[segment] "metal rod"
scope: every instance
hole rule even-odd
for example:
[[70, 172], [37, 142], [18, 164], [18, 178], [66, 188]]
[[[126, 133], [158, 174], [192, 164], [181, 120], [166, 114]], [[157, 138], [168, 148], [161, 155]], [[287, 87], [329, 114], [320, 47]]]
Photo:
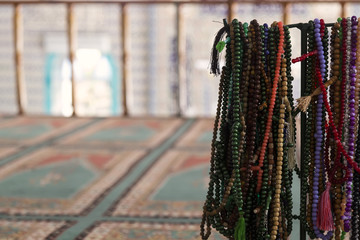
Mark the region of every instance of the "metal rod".
[[127, 4], [122, 4], [121, 7], [121, 38], [122, 58], [122, 100], [123, 114], [124, 116], [128, 116], [129, 112], [128, 111], [127, 90], [128, 74], [128, 21], [127, 8]]
[[77, 40], [77, 32], [75, 15], [74, 6], [73, 4], [68, 4], [67, 12], [68, 22], [68, 29], [67, 33], [68, 33], [69, 54], [69, 58], [71, 65], [71, 83], [72, 93], [71, 98], [72, 96], [73, 117], [77, 115], [76, 108], [76, 98], [75, 73], [75, 64], [74, 66], [75, 60], [76, 48], [77, 48], [76, 44]]
[[[286, 26], [290, 28], [297, 28], [301, 30], [302, 27], [304, 27], [302, 26], [307, 24], [303, 23], [298, 23], [296, 24], [287, 24]], [[325, 27], [331, 27], [336, 23], [327, 23], [326, 22]]]
[[177, 23], [176, 21], [177, 39], [177, 44], [178, 66], [177, 71], [178, 75], [177, 102], [178, 112], [178, 116], [181, 116], [183, 112], [184, 113], [187, 102], [186, 101], [186, 90], [187, 88], [185, 78], [186, 80], [186, 45], [184, 25], [183, 6], [183, 4], [176, 4], [176, 15]]
[[16, 100], [18, 108], [18, 114], [23, 116], [24, 112], [24, 107], [26, 99], [26, 95], [24, 78], [23, 55], [23, 48], [24, 44], [23, 33], [23, 25], [22, 6], [19, 4], [15, 4], [14, 11], [14, 38], [15, 58], [16, 80]]
[[[300, 166], [301, 168], [300, 195], [305, 186], [305, 183], [303, 182], [304, 176], [305, 178], [303, 169], [305, 168], [304, 163], [305, 163], [304, 158], [305, 158], [304, 154], [305, 150], [305, 141], [306, 137], [307, 137], [305, 133], [306, 119], [306, 114], [302, 112], [301, 115], [301, 147], [300, 145], [301, 151], [301, 162]], [[307, 52], [307, 38], [308, 24], [302, 24], [300, 29], [301, 33], [301, 55], [306, 54]], [[306, 86], [306, 62], [302, 60], [301, 65], [301, 96], [305, 96]], [[306, 240], [306, 227], [304, 223], [300, 221], [300, 240]], [[306, 204], [305, 206], [305, 213], [306, 211]]]
[[[300, 166], [300, 195], [305, 186], [304, 177], [304, 173], [303, 169], [305, 168], [304, 163], [305, 163], [304, 158], [305, 158], [304, 154], [305, 150], [305, 142], [306, 136], [305, 132], [306, 120], [306, 114], [302, 112], [301, 113], [301, 128], [300, 151], [300, 159], [301, 157]], [[290, 28], [297, 28], [300, 30], [301, 34], [301, 55], [306, 54], [307, 52], [307, 33], [309, 25], [310, 24], [304, 23], [300, 23], [296, 24], [286, 25]], [[301, 84], [301, 96], [305, 96], [306, 92], [306, 62], [302, 60], [301, 65], [301, 78], [300, 76]], [[306, 240], [306, 228], [305, 223], [301, 222], [301, 219], [300, 222], [300, 240]], [[305, 205], [305, 209], [301, 209], [306, 212], [306, 203]], [[302, 213], [299, 214], [302, 215]]]

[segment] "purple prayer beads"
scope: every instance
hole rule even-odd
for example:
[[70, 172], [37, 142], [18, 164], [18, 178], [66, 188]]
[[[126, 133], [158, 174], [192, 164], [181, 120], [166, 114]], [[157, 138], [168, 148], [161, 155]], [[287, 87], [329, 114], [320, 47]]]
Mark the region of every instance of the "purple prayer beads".
[[[326, 240], [330, 240], [334, 232], [330, 231], [325, 235], [318, 229], [317, 224], [317, 215], [319, 199], [319, 178], [321, 166], [321, 152], [322, 148], [321, 148], [323, 140], [322, 121], [322, 115], [323, 97], [321, 92], [318, 97], [317, 103], [316, 118], [316, 122], [315, 137], [316, 141], [315, 150], [315, 163], [313, 183], [313, 192], [312, 215], [312, 219], [314, 232], [317, 237]], [[314, 20], [315, 26], [314, 30], [315, 34], [315, 39], [318, 52], [318, 58], [320, 69], [321, 74], [323, 79], [325, 79], [325, 74], [326, 68], [325, 64], [324, 53], [321, 39], [320, 28], [321, 27], [319, 18]]]
[[[350, 62], [349, 75], [350, 86], [349, 93], [349, 115], [348, 146], [348, 150], [350, 157], [354, 157], [354, 141], [355, 136], [354, 132], [355, 120], [355, 93], [356, 71], [356, 56], [357, 34], [357, 20], [354, 15], [351, 19], [351, 27], [348, 32], [348, 36], [351, 35], [351, 40], [347, 44], [351, 46], [349, 55], [350, 59], [349, 64]], [[352, 170], [351, 165], [348, 164], [348, 166], [350, 173], [346, 183], [346, 205], [344, 214], [343, 218], [344, 222], [344, 231], [349, 232], [351, 228], [351, 216], [352, 194], [352, 188], [353, 174]], [[347, 20], [350, 22], [350, 19]]]

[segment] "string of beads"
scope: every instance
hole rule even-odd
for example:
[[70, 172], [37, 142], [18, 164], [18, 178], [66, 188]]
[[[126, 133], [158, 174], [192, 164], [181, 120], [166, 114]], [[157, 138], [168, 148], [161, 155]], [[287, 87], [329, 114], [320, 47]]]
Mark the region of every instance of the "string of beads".
[[[277, 22], [260, 25], [255, 19], [248, 24], [240, 22], [235, 18], [229, 25], [224, 19], [224, 26], [217, 34], [213, 45], [211, 67], [211, 72], [216, 75], [220, 73], [219, 94], [211, 148], [209, 187], [203, 209], [200, 233], [202, 239], [209, 239], [212, 227], [229, 239], [240, 240], [269, 240], [288, 239], [293, 229], [293, 219], [299, 219], [311, 239], [339, 240], [348, 235], [351, 240], [359, 239], [360, 209], [360, 129], [359, 124], [360, 76], [360, 41], [359, 20], [355, 17], [350, 18], [340, 18], [332, 25], [330, 34], [322, 18], [307, 22], [307, 53], [292, 59], [291, 41], [289, 27]], [[305, 96], [298, 99], [296, 106], [293, 96], [293, 79], [291, 65], [305, 60]], [[301, 165], [296, 159], [296, 124], [298, 112], [303, 112], [301, 117], [305, 119], [304, 130], [306, 138], [302, 140]], [[292, 183], [294, 170], [301, 180], [300, 207], [300, 216], [293, 215]], [[225, 45], [225, 63], [220, 72], [219, 54]]]

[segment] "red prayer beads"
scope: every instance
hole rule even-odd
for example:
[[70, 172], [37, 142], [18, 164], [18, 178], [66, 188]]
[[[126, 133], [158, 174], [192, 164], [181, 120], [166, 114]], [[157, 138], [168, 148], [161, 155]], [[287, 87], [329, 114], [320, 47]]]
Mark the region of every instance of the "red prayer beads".
[[317, 54], [317, 50], [314, 50], [314, 51], [304, 54], [301, 56], [294, 59], [292, 59], [292, 63], [298, 63], [296, 62], [304, 61], [305, 59], [309, 57]]
[[262, 143], [259, 158], [259, 171], [257, 177], [257, 182], [256, 193], [260, 192], [261, 188], [263, 171], [262, 168], [266, 149], [269, 138], [270, 129], [271, 129], [273, 113], [275, 102], [276, 95], [280, 73], [281, 61], [281, 57], [284, 52], [284, 34], [283, 23], [278, 21], [278, 25], [280, 34], [276, 61], [275, 76], [273, 82], [273, 84], [270, 102], [268, 110], [268, 115], [265, 132], [264, 137], [264, 139]]

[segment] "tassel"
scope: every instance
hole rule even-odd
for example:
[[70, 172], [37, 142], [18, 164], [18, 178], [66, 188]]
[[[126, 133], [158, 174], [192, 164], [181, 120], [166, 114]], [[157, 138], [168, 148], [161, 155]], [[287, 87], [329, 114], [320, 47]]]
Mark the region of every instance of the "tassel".
[[217, 43], [219, 44], [216, 45], [216, 50], [220, 53], [224, 48], [226, 44], [225, 41], [221, 41]]
[[311, 101], [312, 97], [311, 95], [309, 96], [302, 97], [296, 100], [297, 102], [298, 103], [296, 108], [303, 112], [306, 112], [309, 105]]
[[286, 95], [285, 99], [285, 103], [288, 113], [289, 111], [289, 116], [288, 133], [289, 131], [287, 142], [292, 145], [288, 150], [288, 167], [290, 170], [294, 169], [296, 164], [295, 153], [295, 143], [294, 136], [293, 119], [291, 105]]
[[216, 34], [212, 49], [211, 59], [210, 60], [211, 64], [211, 68], [210, 73], [214, 74], [216, 76], [220, 74], [219, 57], [219, 52], [221, 51], [218, 51], [217, 46], [218, 45], [225, 34], [228, 29], [229, 31], [229, 26], [226, 22], [226, 20], [224, 20], [224, 24], [225, 26], [219, 30], [220, 31]]
[[[302, 97], [296, 100], [297, 102], [298, 103], [296, 108], [302, 111], [302, 112], [306, 112], [309, 105], [311, 101], [312, 97], [319, 95], [321, 92], [321, 88], [319, 87], [315, 89], [312, 94], [308, 96]], [[331, 78], [331, 79], [324, 83], [325, 88], [326, 88], [333, 84], [337, 79], [337, 77], [335, 76]]]
[[235, 231], [235, 232], [234, 236], [235, 240], [246, 240], [246, 231], [245, 220], [243, 216], [241, 214], [241, 216], [236, 226]]
[[331, 185], [329, 181], [326, 186], [326, 189], [322, 194], [320, 199], [319, 208], [317, 219], [317, 226], [320, 230], [327, 231], [333, 231], [334, 229], [334, 223], [331, 208], [330, 193], [330, 189]]
[[226, 44], [230, 42], [230, 37], [227, 37], [225, 41], [222, 41], [218, 42], [217, 46], [216, 44], [216, 50], [220, 53], [224, 48]]
[[[312, 94], [308, 96], [302, 97], [296, 100], [298, 103], [297, 107], [295, 107], [299, 109], [303, 112], [306, 112], [309, 105], [311, 101], [312, 97], [319, 95], [321, 92], [321, 88], [319, 87], [315, 89]], [[329, 85], [330, 81], [327, 81], [328, 85]], [[326, 85], [325, 87], [327, 87]]]

